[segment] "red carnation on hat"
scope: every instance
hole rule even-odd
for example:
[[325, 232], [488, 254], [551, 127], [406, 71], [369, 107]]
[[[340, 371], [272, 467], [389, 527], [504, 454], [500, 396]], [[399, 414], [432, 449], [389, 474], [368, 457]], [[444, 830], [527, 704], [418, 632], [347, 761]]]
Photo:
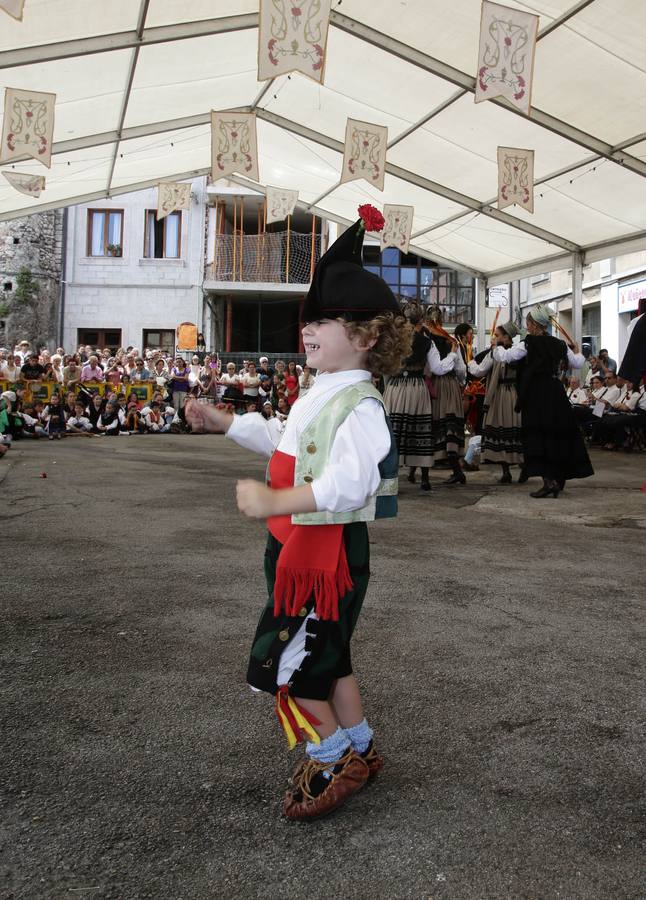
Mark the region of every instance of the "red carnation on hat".
[[382, 230], [385, 224], [385, 220], [381, 212], [373, 206], [369, 204], [364, 204], [358, 207], [358, 212], [363, 222], [364, 227], [367, 232], [378, 232]]

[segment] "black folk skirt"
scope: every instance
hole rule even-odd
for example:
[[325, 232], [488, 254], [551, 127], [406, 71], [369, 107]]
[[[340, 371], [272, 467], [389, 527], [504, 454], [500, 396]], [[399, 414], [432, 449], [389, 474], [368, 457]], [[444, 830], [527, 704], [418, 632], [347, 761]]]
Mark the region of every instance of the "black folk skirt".
[[313, 607], [313, 600], [308, 601], [297, 616], [274, 615], [274, 588], [277, 561], [283, 545], [269, 533], [265, 555], [265, 573], [268, 591], [268, 599], [260, 618], [252, 645], [246, 681], [254, 688], [276, 695], [279, 686], [277, 682], [281, 657], [306, 621], [305, 654], [298, 669], [291, 674], [289, 682], [289, 693], [296, 698], [327, 700], [336, 680], [352, 674], [350, 641], [359, 616], [368, 585], [370, 556], [367, 525], [363, 522], [344, 525], [343, 536], [353, 588], [339, 601], [339, 622], [324, 621], [307, 617]]
[[588, 477], [594, 474], [581, 432], [578, 427], [569, 401], [563, 386], [558, 378], [545, 375], [536, 377], [524, 386], [521, 401], [524, 467], [527, 476], [541, 476], [548, 479], [565, 480]]
[[428, 388], [421, 372], [397, 375], [389, 380], [384, 393], [384, 402], [389, 414], [399, 454], [400, 465], [417, 467], [418, 466], [430, 468], [433, 464], [432, 423], [432, 405]]

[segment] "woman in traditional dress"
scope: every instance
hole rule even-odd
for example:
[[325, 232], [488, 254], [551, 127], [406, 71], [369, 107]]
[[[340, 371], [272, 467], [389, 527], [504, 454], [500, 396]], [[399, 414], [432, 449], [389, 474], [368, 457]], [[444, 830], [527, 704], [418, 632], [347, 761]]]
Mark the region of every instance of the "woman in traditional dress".
[[389, 414], [399, 454], [399, 464], [409, 467], [408, 481], [415, 484], [416, 468], [421, 467], [421, 490], [430, 492], [429, 470], [433, 463], [432, 432], [432, 408], [430, 395], [424, 377], [424, 371], [433, 342], [423, 325], [423, 309], [419, 303], [411, 302], [402, 310], [414, 329], [413, 336], [412, 352], [406, 361], [404, 369], [389, 380], [384, 393], [384, 403]]
[[432, 306], [427, 312], [427, 330], [432, 342], [428, 360], [429, 368], [433, 376], [433, 385], [436, 396], [432, 401], [433, 425], [433, 450], [435, 461], [448, 460], [453, 472], [445, 484], [466, 484], [466, 478], [460, 466], [460, 459], [464, 453], [464, 413], [462, 388], [466, 377], [466, 367], [458, 348], [457, 341], [442, 328], [442, 314], [439, 306]]
[[[484, 399], [483, 439], [482, 443], [483, 459], [485, 463], [500, 463], [503, 472], [497, 482], [507, 484], [513, 482], [509, 466], [522, 463], [521, 414], [516, 410], [517, 400], [517, 382], [523, 366], [523, 361], [513, 362], [497, 362], [493, 356], [495, 347], [500, 346], [507, 349], [511, 347], [513, 339], [518, 333], [518, 329], [514, 323], [510, 321], [496, 328], [491, 348], [480, 363], [472, 359], [468, 365], [469, 373], [475, 378], [486, 378], [486, 393]], [[522, 468], [519, 482], [525, 480]]]
[[518, 392], [518, 406], [521, 412], [523, 443], [524, 469], [527, 476], [542, 476], [543, 487], [529, 495], [535, 498], [557, 497], [568, 479], [589, 477], [594, 474], [581, 433], [578, 427], [565, 391], [557, 375], [563, 363], [571, 368], [581, 368], [585, 359], [574, 342], [568, 347], [564, 342], [546, 333], [553, 313], [548, 307], [539, 306], [532, 309], [526, 320], [528, 335], [522, 343], [508, 349], [499, 346], [494, 349], [494, 359], [504, 364], [526, 359]]

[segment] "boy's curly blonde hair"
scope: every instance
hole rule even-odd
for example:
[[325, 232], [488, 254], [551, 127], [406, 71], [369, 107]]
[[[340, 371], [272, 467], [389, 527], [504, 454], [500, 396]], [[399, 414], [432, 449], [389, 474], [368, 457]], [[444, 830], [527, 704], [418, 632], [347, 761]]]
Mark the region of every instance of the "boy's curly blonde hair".
[[367, 321], [348, 321], [341, 319], [350, 340], [358, 337], [364, 344], [376, 339], [376, 343], [369, 349], [367, 356], [366, 367], [373, 375], [395, 375], [404, 368], [405, 362], [411, 353], [413, 329], [403, 316], [384, 314]]

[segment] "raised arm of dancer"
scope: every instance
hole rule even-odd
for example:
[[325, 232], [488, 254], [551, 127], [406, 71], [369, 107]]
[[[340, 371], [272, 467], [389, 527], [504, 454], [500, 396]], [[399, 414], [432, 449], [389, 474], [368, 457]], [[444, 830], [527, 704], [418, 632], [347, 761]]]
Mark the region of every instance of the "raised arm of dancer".
[[478, 378], [485, 376], [492, 368], [494, 363], [492, 352], [489, 352], [479, 364], [475, 360], [471, 360], [468, 364], [468, 370], [471, 375]]
[[443, 375], [457, 369], [456, 361], [459, 354], [453, 351], [441, 360], [440, 355], [435, 343], [432, 343], [429, 351], [427, 355], [427, 363], [431, 372], [436, 375]]
[[585, 358], [582, 353], [578, 352], [574, 352], [568, 345], [567, 350], [568, 365], [570, 369], [578, 369], [582, 368], [585, 362]]
[[524, 343], [522, 342], [507, 349], [499, 346], [494, 349], [493, 354], [494, 358], [496, 361], [505, 363], [516, 362], [526, 357], [527, 351]]

